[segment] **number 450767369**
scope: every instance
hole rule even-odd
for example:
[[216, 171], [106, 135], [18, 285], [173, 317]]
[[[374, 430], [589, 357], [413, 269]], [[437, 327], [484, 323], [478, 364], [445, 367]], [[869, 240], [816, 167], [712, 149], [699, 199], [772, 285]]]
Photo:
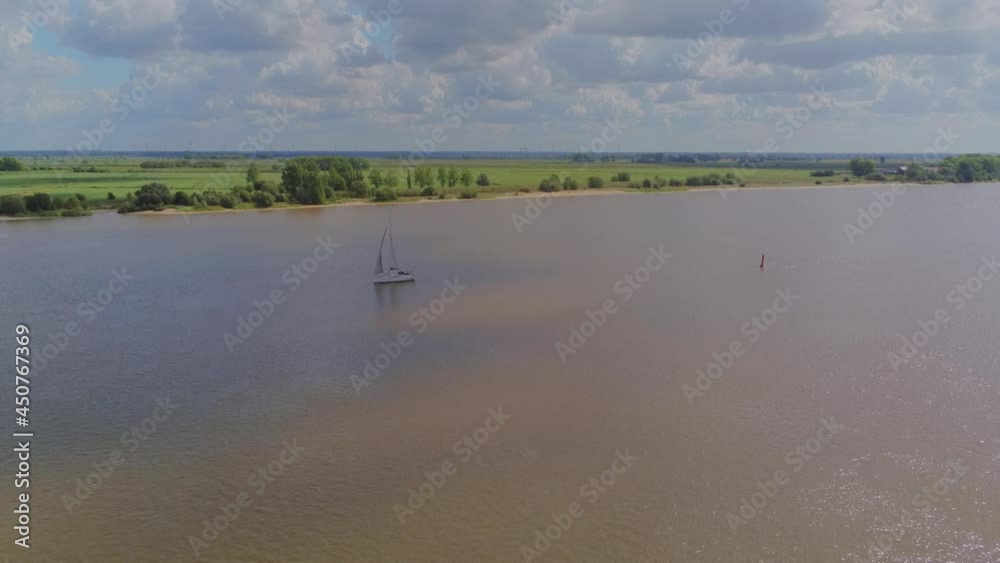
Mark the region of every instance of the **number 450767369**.
[[17, 425], [23, 427], [28, 426], [28, 417], [30, 401], [30, 383], [29, 379], [30, 369], [30, 330], [26, 325], [20, 324], [16, 327], [16, 341], [18, 345], [15, 351], [16, 390], [16, 412], [18, 416], [16, 420]]

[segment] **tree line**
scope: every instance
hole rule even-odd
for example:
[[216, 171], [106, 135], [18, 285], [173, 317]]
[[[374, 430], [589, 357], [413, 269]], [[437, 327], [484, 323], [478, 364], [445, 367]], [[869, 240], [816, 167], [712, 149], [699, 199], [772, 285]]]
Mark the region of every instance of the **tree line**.
[[[157, 182], [143, 185], [116, 204], [119, 213], [161, 210], [168, 206], [219, 207], [230, 209], [252, 205], [257, 208], [267, 208], [279, 203], [306, 205], [319, 205], [336, 202], [340, 197], [364, 198], [379, 202], [396, 201], [400, 194], [396, 189], [401, 180], [401, 174], [372, 167], [367, 159], [334, 156], [300, 157], [287, 160], [281, 170], [281, 180], [277, 183], [261, 179], [261, 170], [255, 162], [246, 168], [246, 182], [228, 190], [210, 189], [202, 191], [182, 190], [171, 191], [165, 184]], [[471, 171], [441, 168], [418, 167], [406, 171], [405, 179], [407, 186], [404, 196], [435, 196], [446, 197], [444, 193], [437, 194], [435, 187], [470, 186], [473, 182], [481, 186], [491, 185], [488, 176], [482, 173], [475, 179]], [[475, 198], [478, 194], [472, 190], [464, 190], [458, 194], [461, 199]]]
[[91, 214], [86, 196], [79, 193], [65, 198], [44, 192], [38, 192], [26, 196], [14, 195], [0, 197], [0, 215], [11, 216], [52, 216], [77, 217]]
[[[1000, 156], [976, 154], [946, 157], [935, 169], [915, 162], [908, 163], [903, 172], [895, 175], [911, 182], [940, 182], [957, 183], [992, 182], [1000, 180]], [[855, 158], [848, 163], [848, 172], [856, 177], [877, 181], [884, 181], [888, 179], [886, 173], [879, 172], [873, 159]], [[817, 171], [812, 173], [813, 176], [833, 176], [832, 171]]]

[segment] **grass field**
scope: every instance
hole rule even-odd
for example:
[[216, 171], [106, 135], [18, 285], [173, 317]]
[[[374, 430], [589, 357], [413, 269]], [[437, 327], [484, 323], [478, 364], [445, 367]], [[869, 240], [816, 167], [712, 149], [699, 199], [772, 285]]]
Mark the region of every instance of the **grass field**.
[[[669, 180], [673, 178], [683, 180], [690, 176], [701, 176], [711, 173], [723, 173], [734, 170], [735, 162], [720, 163], [718, 167], [671, 165], [636, 164], [625, 162], [579, 164], [566, 161], [544, 160], [428, 160], [425, 165], [432, 168], [445, 167], [468, 168], [476, 177], [480, 173], [486, 173], [493, 184], [489, 189], [499, 191], [515, 191], [524, 187], [536, 189], [540, 181], [553, 175], [562, 177], [569, 176], [577, 180], [583, 187], [590, 176], [603, 177], [607, 186], [625, 188], [628, 182], [612, 183], [609, 179], [619, 172], [629, 172], [633, 181], [641, 181], [646, 178], [652, 179], [656, 176]], [[756, 170], [746, 183], [751, 186], [772, 186], [811, 185], [815, 179], [809, 176], [809, 170], [794, 170], [778, 168]], [[372, 165], [388, 170], [399, 170], [398, 161], [374, 160]]]
[[[55, 170], [34, 170], [19, 172], [0, 172], [0, 196], [44, 191], [56, 196], [67, 196], [82, 192], [91, 202], [105, 201], [109, 191], [119, 198], [149, 182], [163, 182], [172, 190], [201, 191], [244, 184], [246, 161], [231, 162], [228, 169], [202, 168], [142, 169], [139, 158], [91, 161], [100, 172], [72, 172], [69, 165], [55, 160], [26, 160], [25, 165], [32, 167], [53, 167]], [[536, 189], [540, 181], [552, 175], [573, 177], [584, 187], [589, 176], [600, 176], [609, 188], [627, 188], [627, 183], [610, 182], [610, 177], [619, 172], [628, 172], [633, 182], [656, 177], [684, 180], [688, 177], [735, 170], [733, 161], [699, 165], [668, 164], [660, 165], [620, 162], [580, 164], [553, 160], [491, 160], [462, 159], [458, 160], [427, 160], [424, 165], [435, 169], [439, 167], [468, 169], [476, 176], [485, 172], [493, 184], [485, 188], [473, 185], [474, 189], [485, 194], [515, 192], [523, 188]], [[749, 187], [794, 186], [812, 186], [816, 179], [809, 176], [810, 170], [831, 168], [843, 172], [847, 162], [827, 161], [817, 163], [809, 161], [767, 163], [769, 167], [750, 171], [745, 180]], [[256, 161], [264, 179], [280, 183], [280, 162], [275, 160]], [[388, 171], [401, 173], [400, 161], [373, 159], [372, 166]], [[821, 179], [826, 183], [842, 182], [842, 176]], [[396, 189], [406, 189], [405, 172]], [[459, 186], [445, 191], [456, 192], [465, 189]]]

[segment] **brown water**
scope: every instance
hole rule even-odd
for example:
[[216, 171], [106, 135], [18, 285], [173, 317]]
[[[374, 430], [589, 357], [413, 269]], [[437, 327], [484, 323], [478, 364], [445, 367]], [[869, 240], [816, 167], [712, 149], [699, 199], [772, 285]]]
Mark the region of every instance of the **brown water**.
[[[716, 192], [560, 198], [518, 235], [510, 214], [524, 212], [527, 199], [181, 217], [95, 216], [87, 219], [1, 224], [0, 316], [5, 322], [2, 356], [13, 357], [13, 325], [24, 321], [33, 328], [35, 353], [71, 320], [81, 331], [32, 380], [31, 552], [14, 547], [11, 449], [5, 455], [3, 552], [13, 561], [517, 562], [556, 516], [572, 523], [535, 561], [614, 562], [812, 562], [868, 560], [868, 544], [895, 530], [878, 562], [994, 562], [1000, 560], [1000, 368], [1000, 277], [987, 282], [957, 311], [948, 292], [977, 273], [982, 259], [1000, 253], [1000, 190], [986, 186], [912, 188], [851, 245], [842, 226], [875, 200], [871, 189], [762, 190], [721, 196]], [[369, 282], [380, 235], [391, 212], [400, 257], [419, 274], [417, 284], [375, 288]], [[287, 297], [232, 355], [222, 337], [277, 288]], [[405, 329], [413, 342], [358, 396], [350, 379]], [[889, 357], [941, 308], [950, 319], [911, 359], [893, 370]], [[282, 273], [307, 258], [326, 235], [341, 246], [292, 292]], [[615, 313], [562, 363], [556, 348], [608, 300]], [[396, 509], [447, 461], [454, 474], [401, 525]], [[683, 389], [733, 346], [743, 353], [690, 405]], [[728, 519], [780, 470], [787, 474], [762, 509], [732, 531]], [[125, 459], [79, 505], [65, 500], [117, 449]], [[168, 396], [178, 407], [141, 442], [121, 442]], [[120, 269], [136, 278], [99, 313], [80, 303], [96, 298]], [[624, 284], [660, 245], [673, 256], [627, 295]], [[202, 530], [242, 493], [249, 504], [210, 542]], [[423, 306], [440, 313], [423, 333], [408, 319]], [[779, 289], [799, 297], [787, 311], [770, 316]], [[493, 432], [481, 430], [492, 408], [511, 416]], [[932, 489], [956, 461], [969, 468], [962, 477]], [[830, 418], [842, 428], [826, 442], [810, 441]], [[468, 287], [440, 309], [446, 279]], [[614, 474], [616, 452], [637, 458], [622, 474]], [[468, 434], [483, 442], [475, 452], [452, 446]], [[306, 450], [279, 463], [286, 441]], [[276, 475], [248, 483], [251, 472], [270, 466]], [[753, 318], [774, 322], [754, 340]], [[611, 485], [601, 492], [586, 483], [602, 474]], [[925, 486], [935, 501], [912, 502]], [[9, 437], [14, 413], [0, 418]], [[204, 540], [196, 559], [190, 536]], [[787, 452], [810, 447], [809, 459]]]

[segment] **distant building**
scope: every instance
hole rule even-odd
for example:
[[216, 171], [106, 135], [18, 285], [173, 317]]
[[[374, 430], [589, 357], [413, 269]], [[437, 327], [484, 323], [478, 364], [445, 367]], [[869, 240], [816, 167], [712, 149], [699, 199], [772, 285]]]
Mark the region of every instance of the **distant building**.
[[909, 168], [908, 166], [900, 166], [896, 169], [895, 173], [899, 175], [905, 175], [907, 172]]

